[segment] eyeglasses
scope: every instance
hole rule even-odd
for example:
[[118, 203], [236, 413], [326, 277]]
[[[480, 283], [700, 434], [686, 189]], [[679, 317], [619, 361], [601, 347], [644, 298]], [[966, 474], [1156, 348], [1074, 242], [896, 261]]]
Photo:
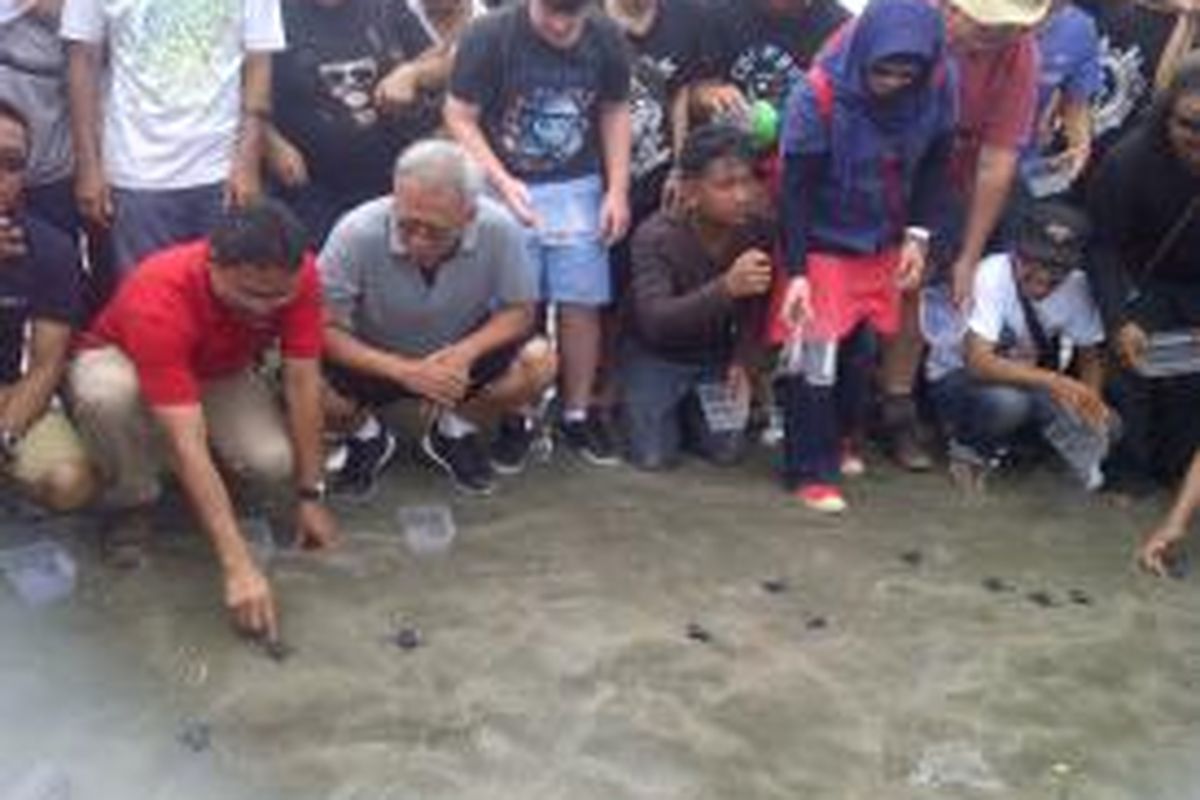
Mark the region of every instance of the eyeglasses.
[[415, 219], [399, 218], [395, 223], [400, 236], [404, 239], [420, 238], [434, 244], [446, 244], [456, 239], [459, 234], [459, 228], [450, 226], [442, 226]]

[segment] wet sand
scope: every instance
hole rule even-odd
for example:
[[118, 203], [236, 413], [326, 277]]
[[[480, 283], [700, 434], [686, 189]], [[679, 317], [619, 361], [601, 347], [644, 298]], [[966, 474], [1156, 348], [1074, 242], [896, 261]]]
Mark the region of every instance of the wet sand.
[[[80, 564], [80, 587], [70, 602], [34, 611], [0, 590], [0, 793], [34, 763], [55, 765], [70, 779], [73, 798], [327, 798], [331, 800], [762, 800], [998, 797], [1061, 800], [1183, 800], [1200, 796], [1200, 578], [1155, 582], [1131, 569], [1132, 542], [1160, 512], [1162, 496], [1124, 511], [1079, 492], [1062, 476], [1041, 472], [998, 481], [983, 504], [963, 504], [940, 475], [907, 476], [883, 467], [849, 486], [853, 511], [841, 520], [817, 519], [791, 504], [772, 482], [766, 454], [730, 472], [694, 464], [662, 477], [562, 463], [536, 466], [486, 501], [460, 498], [420, 466], [396, 464], [370, 505], [340, 505], [349, 541], [327, 558], [283, 553], [272, 565], [293, 656], [279, 664], [231, 634], [220, 608], [215, 572], [196, 533], [169, 514], [147, 570], [118, 576], [97, 565], [90, 523], [56, 523], [44, 529], [69, 545]], [[418, 556], [409, 551], [393, 515], [398, 504], [450, 503], [459, 533], [448, 553]], [[419, 630], [421, 646], [403, 650], [394, 637], [404, 627]]]

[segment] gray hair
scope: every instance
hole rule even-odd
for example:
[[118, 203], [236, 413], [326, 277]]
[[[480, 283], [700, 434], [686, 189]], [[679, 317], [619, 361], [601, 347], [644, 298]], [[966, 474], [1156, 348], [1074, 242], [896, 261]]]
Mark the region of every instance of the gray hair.
[[426, 139], [412, 144], [399, 155], [396, 161], [393, 176], [394, 182], [402, 179], [413, 180], [423, 185], [443, 187], [455, 190], [464, 200], [473, 206], [484, 189], [484, 179], [482, 171], [461, 146], [454, 142], [444, 139]]

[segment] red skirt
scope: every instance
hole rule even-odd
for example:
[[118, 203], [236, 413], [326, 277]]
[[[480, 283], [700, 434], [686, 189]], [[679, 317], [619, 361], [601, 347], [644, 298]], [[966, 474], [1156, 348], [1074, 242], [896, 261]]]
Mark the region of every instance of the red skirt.
[[[877, 254], [858, 256], [813, 253], [808, 256], [806, 271], [811, 291], [813, 317], [806, 329], [806, 338], [834, 341], [841, 340], [862, 323], [868, 323], [878, 333], [885, 336], [895, 334], [899, 329], [901, 321], [901, 296], [897, 282], [900, 248], [893, 248]], [[770, 343], [781, 344], [791, 338], [788, 326], [779, 315], [791, 279], [783, 270], [778, 270], [771, 297], [767, 336]]]

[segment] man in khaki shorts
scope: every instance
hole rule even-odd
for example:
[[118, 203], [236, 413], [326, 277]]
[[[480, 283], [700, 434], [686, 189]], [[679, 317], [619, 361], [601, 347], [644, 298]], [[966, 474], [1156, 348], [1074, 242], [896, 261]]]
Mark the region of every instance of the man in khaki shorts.
[[[293, 215], [277, 201], [262, 200], [226, 212], [208, 239], [163, 250], [138, 266], [83, 336], [68, 378], [76, 417], [103, 468], [106, 485], [105, 505], [110, 511], [107, 539], [114, 560], [137, 563], [148, 529], [148, 509], [158, 496], [160, 471], [168, 461], [215, 550], [223, 572], [226, 603], [240, 629], [274, 639], [277, 631], [276, 608], [270, 585], [250, 554], [225, 477], [235, 478], [270, 510], [294, 509], [296, 543], [319, 549], [336, 540], [336, 522], [323, 504], [321, 379], [318, 364], [322, 343], [322, 311], [319, 282], [312, 255], [305, 252], [305, 234]], [[254, 367], [263, 352], [278, 341], [283, 360], [283, 407]]]
[[72, 329], [81, 311], [81, 279], [77, 253], [70, 238], [57, 229], [21, 211], [25, 169], [29, 158], [29, 127], [23, 110], [0, 100], [0, 475], [36, 502], [54, 511], [71, 511], [85, 504], [94, 493], [95, 481], [84, 450], [69, 421], [53, 402], [68, 356]]

